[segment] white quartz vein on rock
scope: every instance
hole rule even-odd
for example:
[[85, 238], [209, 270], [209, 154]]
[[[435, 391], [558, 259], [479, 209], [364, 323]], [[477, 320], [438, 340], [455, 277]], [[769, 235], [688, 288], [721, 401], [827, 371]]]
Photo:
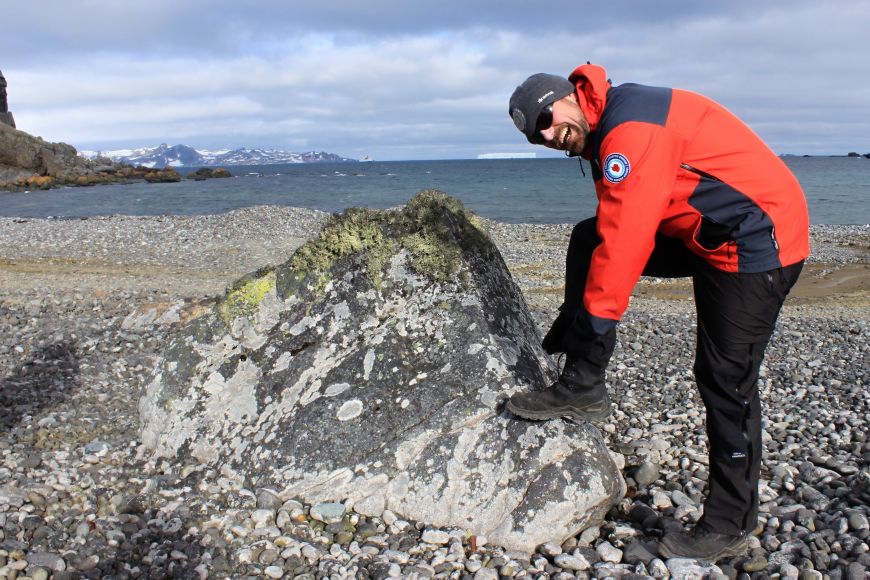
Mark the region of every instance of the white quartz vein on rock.
[[361, 415], [363, 408], [363, 403], [358, 399], [354, 399], [344, 403], [340, 408], [336, 416], [339, 421], [347, 421], [355, 418]]

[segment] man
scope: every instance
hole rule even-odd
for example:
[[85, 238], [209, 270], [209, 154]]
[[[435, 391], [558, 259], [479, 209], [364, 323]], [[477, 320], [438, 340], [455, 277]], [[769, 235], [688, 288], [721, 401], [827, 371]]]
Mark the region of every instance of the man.
[[695, 557], [712, 561], [745, 552], [747, 536], [757, 526], [757, 492], [761, 458], [761, 410], [756, 381], [763, 354], [782, 305], [809, 252], [807, 207], [803, 192], [788, 168], [747, 126], [720, 105], [700, 95], [681, 90], [628, 84], [613, 87], [602, 67], [586, 63], [573, 71], [568, 79], [546, 74], [534, 74], [519, 86], [510, 98], [509, 115], [528, 140], [590, 161], [598, 199], [597, 215], [575, 226], [567, 249], [564, 304], [542, 344], [548, 353], [566, 353], [566, 364], [558, 380], [546, 391], [513, 395], [507, 408], [519, 417], [540, 420], [567, 416], [591, 420], [606, 419], [611, 407], [603, 376], [616, 342], [615, 326], [628, 306], [631, 290], [641, 275], [693, 278], [697, 325], [694, 373], [706, 410], [710, 473], [702, 519], [690, 533], [667, 533], [658, 547], [664, 557]]

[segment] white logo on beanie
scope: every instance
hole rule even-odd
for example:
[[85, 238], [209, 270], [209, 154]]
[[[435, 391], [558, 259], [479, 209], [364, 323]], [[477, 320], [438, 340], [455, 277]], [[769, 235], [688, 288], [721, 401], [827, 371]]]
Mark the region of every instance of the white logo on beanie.
[[555, 91], [551, 90], [550, 90], [542, 96], [541, 97], [537, 99], [537, 103], [540, 104], [547, 98], [550, 96], [554, 95]]

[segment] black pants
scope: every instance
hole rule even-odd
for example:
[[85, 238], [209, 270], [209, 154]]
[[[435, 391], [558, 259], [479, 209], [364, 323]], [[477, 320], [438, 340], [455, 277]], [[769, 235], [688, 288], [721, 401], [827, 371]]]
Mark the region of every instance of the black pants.
[[[761, 273], [741, 274], [718, 271], [692, 253], [677, 239], [658, 235], [655, 248], [643, 272], [645, 276], [668, 277], [692, 277], [697, 316], [697, 335], [694, 374], [706, 411], [710, 472], [703, 520], [718, 532], [737, 535], [751, 530], [756, 526], [758, 502], [757, 492], [761, 461], [761, 408], [757, 385], [758, 371], [784, 299], [800, 274], [802, 263]], [[559, 316], [543, 343], [549, 352], [563, 350], [589, 364], [605, 369], [615, 344], [615, 335], [590, 338], [576, 315], [582, 311], [582, 298], [594, 248], [600, 243], [594, 217], [579, 223], [573, 230], [566, 258], [565, 300]]]

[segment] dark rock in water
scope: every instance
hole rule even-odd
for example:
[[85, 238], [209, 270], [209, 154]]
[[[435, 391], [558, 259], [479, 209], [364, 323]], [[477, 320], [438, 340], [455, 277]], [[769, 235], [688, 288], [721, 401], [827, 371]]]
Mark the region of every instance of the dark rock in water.
[[598, 431], [592, 425], [555, 421], [537, 423], [519, 420], [501, 409], [505, 397], [520, 390], [545, 388], [556, 369], [541, 348], [535, 324], [496, 247], [460, 203], [439, 192], [421, 192], [402, 210], [353, 209], [331, 218], [320, 234], [281, 266], [252, 273], [233, 284], [211, 312], [189, 323], [172, 339], [140, 401], [143, 443], [158, 457], [215, 467], [224, 475], [279, 490], [282, 499], [298, 498], [311, 502], [339, 501], [365, 515], [379, 515], [386, 509], [434, 526], [455, 526], [486, 537], [493, 543], [530, 551], [544, 542], [558, 542], [599, 521], [624, 492], [624, 483]]
[[158, 169], [150, 170], [144, 173], [143, 178], [150, 183], [157, 183], [178, 182], [182, 179], [180, 174], [174, 168], [169, 167], [164, 169]]
[[227, 169], [221, 168], [211, 169], [213, 168], [201, 168], [187, 175], [187, 179], [202, 180], [213, 178], [225, 178], [232, 177], [231, 173]]

